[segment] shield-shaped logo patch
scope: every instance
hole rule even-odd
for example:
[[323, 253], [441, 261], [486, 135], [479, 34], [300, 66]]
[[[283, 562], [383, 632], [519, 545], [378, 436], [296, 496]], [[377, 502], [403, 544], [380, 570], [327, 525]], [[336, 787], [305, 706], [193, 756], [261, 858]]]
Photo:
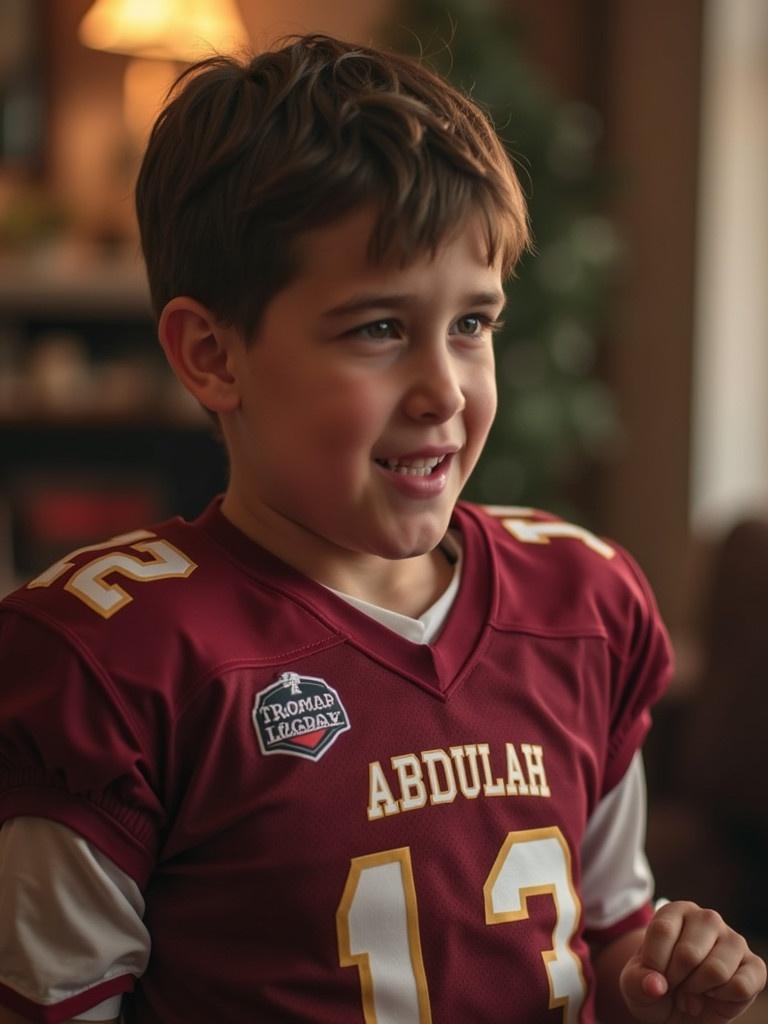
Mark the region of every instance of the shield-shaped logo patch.
[[350, 729], [349, 718], [337, 692], [321, 678], [304, 676], [289, 672], [283, 674], [272, 684], [257, 694], [253, 708], [252, 717], [260, 748], [263, 754], [286, 754], [316, 761], [321, 758], [341, 733]]

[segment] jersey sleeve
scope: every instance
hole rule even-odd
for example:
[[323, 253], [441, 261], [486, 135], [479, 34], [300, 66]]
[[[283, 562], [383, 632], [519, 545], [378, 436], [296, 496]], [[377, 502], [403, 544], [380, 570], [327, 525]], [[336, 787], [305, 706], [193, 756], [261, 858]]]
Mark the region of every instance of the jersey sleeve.
[[119, 1017], [121, 997], [145, 971], [151, 942], [142, 918], [145, 903], [135, 883], [101, 853], [68, 828], [43, 818], [21, 817], [5, 822], [0, 831], [0, 904], [6, 912], [0, 915], [0, 1003], [31, 1020], [49, 1024], [70, 1019], [102, 1021]]
[[582, 872], [581, 893], [584, 916], [585, 937], [592, 943], [605, 944], [633, 928], [645, 926], [652, 916], [651, 900], [653, 896], [654, 880], [645, 852], [646, 794], [645, 775], [642, 757], [638, 751], [634, 757], [623, 779], [603, 798], [590, 816], [581, 847]]
[[0, 822], [19, 815], [39, 816], [65, 825], [88, 840], [143, 887], [154, 861], [166, 814], [154, 783], [150, 744], [141, 725], [98, 663], [61, 628], [55, 628], [10, 608], [0, 611]]
[[608, 620], [613, 618], [612, 645], [615, 659], [610, 714], [610, 733], [603, 776], [602, 796], [606, 795], [624, 776], [636, 751], [641, 747], [651, 726], [651, 708], [665, 692], [673, 669], [673, 659], [670, 641], [651, 590], [642, 572], [627, 554], [618, 549], [617, 556], [623, 563], [622, 575], [627, 582], [622, 599]]
[[495, 615], [504, 628], [529, 630], [540, 636], [594, 638], [602, 642], [605, 661], [601, 659], [592, 678], [585, 676], [579, 681], [598, 688], [599, 702], [592, 725], [600, 730], [599, 777], [594, 796], [595, 803], [610, 792], [624, 776], [636, 751], [641, 747], [651, 725], [651, 709], [665, 691], [672, 671], [671, 646], [652, 592], [642, 571], [623, 548], [580, 527], [534, 509], [486, 508], [494, 524], [493, 544], [499, 563], [499, 592]]

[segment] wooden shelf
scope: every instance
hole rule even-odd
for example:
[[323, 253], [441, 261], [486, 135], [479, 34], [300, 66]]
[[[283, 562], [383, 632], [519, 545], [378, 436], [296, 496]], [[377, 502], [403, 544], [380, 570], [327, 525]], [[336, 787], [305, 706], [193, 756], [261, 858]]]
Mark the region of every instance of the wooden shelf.
[[93, 431], [102, 429], [143, 430], [157, 427], [204, 432], [209, 429], [207, 419], [202, 417], [187, 416], [161, 410], [141, 410], [111, 413], [100, 410], [89, 411], [81, 409], [71, 413], [57, 413], [49, 411], [24, 414], [7, 414], [0, 412], [0, 430], [47, 430], [60, 429]]
[[111, 256], [89, 252], [85, 255], [38, 256], [15, 259], [4, 257], [0, 262], [0, 318], [12, 315], [24, 317], [47, 315], [75, 315], [98, 319], [110, 317], [152, 318], [152, 312], [145, 272], [138, 256]]

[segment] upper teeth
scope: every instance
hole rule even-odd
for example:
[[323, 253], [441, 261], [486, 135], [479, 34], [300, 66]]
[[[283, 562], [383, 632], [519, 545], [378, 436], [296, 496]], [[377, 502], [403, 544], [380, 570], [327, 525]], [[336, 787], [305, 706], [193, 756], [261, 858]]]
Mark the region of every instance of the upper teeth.
[[403, 474], [419, 476], [425, 476], [430, 473], [444, 460], [445, 456], [422, 458], [407, 460], [403, 460], [395, 458], [391, 458], [381, 461], [386, 465], [389, 470]]

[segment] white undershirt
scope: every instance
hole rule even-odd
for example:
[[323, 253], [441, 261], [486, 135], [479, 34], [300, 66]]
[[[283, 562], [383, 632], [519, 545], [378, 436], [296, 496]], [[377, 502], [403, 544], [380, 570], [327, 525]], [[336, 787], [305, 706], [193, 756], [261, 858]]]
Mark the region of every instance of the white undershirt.
[[[0, 982], [31, 1001], [43, 1005], [58, 1003], [113, 977], [130, 973], [138, 978], [146, 968], [152, 939], [143, 923], [144, 901], [134, 881], [86, 840], [63, 825], [40, 818], [20, 817], [7, 821], [0, 829]], [[598, 805], [588, 823], [582, 846], [583, 868], [581, 890], [585, 928], [605, 929], [643, 906], [653, 895], [653, 878], [644, 852], [646, 811], [645, 780], [641, 755], [637, 753], [621, 782]], [[344, 594], [338, 596], [413, 643], [429, 643], [437, 637], [455, 600], [461, 578], [461, 547], [456, 535], [447, 544], [455, 565], [451, 584], [436, 602], [416, 620]], [[108, 1020], [119, 1016], [121, 998], [118, 994], [73, 1018], [82, 1021]]]

